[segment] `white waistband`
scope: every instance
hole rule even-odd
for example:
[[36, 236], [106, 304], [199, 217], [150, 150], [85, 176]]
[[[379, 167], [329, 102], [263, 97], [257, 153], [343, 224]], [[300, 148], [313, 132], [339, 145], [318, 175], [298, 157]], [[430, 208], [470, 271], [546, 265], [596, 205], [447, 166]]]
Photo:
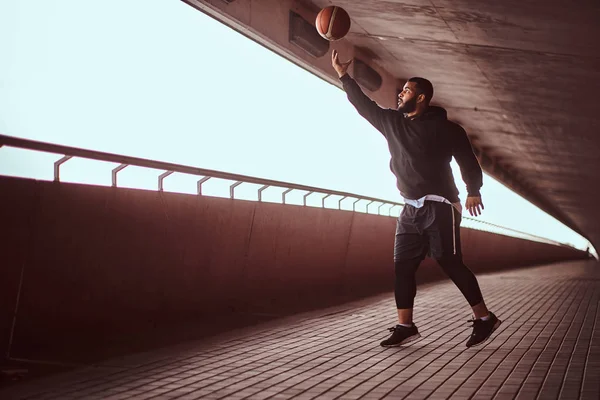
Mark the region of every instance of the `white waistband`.
[[408, 199], [404, 199], [405, 204], [408, 204], [416, 208], [422, 208], [426, 200], [440, 202], [452, 205], [458, 212], [462, 214], [462, 209], [460, 201], [456, 203], [452, 203], [444, 197], [438, 195], [434, 195], [430, 194], [422, 197], [416, 200]]

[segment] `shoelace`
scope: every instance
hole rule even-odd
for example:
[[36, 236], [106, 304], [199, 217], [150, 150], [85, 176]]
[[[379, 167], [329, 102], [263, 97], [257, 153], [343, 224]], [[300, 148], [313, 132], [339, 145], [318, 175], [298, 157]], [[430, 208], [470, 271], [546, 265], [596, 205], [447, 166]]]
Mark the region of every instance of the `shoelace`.
[[472, 323], [473, 324], [468, 326], [473, 327], [474, 327], [479, 323], [484, 322], [480, 319], [470, 319], [466, 322]]
[[[471, 323], [473, 324], [468, 326], [470, 327], [475, 327], [479, 320], [480, 321], [482, 320], [474, 319], [469, 319], [470, 320], [466, 321]], [[475, 332], [474, 330], [471, 334], [471, 337], [473, 337], [475, 336]]]
[[[400, 329], [397, 325], [396, 326], [389, 328], [388, 327], [388, 331], [393, 332], [399, 329]], [[406, 327], [405, 327], [403, 328], [410, 329]]]

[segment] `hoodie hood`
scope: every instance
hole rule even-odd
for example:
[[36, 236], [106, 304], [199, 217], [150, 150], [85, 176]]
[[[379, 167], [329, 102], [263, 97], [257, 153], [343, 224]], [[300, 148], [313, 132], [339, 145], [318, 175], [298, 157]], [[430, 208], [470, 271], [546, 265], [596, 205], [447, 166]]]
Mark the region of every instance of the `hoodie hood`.
[[437, 106], [429, 106], [426, 111], [422, 114], [421, 118], [424, 120], [447, 120], [447, 112], [444, 108]]

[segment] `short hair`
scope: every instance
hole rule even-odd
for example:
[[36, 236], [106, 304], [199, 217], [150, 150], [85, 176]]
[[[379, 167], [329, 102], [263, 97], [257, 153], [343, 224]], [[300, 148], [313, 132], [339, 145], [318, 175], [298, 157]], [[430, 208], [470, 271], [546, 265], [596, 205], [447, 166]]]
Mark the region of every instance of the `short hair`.
[[427, 103], [428, 105], [432, 98], [433, 97], [434, 91], [432, 83], [428, 80], [424, 78], [418, 77], [413, 77], [408, 80], [408, 82], [412, 82], [416, 83], [419, 94], [424, 94]]

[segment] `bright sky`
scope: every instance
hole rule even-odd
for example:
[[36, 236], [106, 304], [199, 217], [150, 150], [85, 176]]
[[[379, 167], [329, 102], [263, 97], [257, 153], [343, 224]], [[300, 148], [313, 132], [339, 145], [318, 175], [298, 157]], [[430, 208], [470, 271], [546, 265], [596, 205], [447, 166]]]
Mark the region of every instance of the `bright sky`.
[[[401, 202], [388, 162], [390, 157], [384, 138], [357, 114], [342, 91], [181, 2], [170, 0], [109, 0], [94, 2], [77, 0], [29, 1], [0, 0], [0, 133], [8, 135], [85, 148], [147, 158], [344, 191]], [[585, 248], [587, 241], [486, 175], [482, 195], [486, 209], [480, 219]], [[3, 148], [0, 152], [0, 174], [52, 179], [52, 163], [58, 156]], [[61, 180], [96, 184], [109, 184], [112, 165], [72, 159], [62, 169]], [[128, 168], [119, 174], [119, 185], [152, 189], [156, 187], [156, 171]], [[165, 189], [194, 193], [196, 178], [174, 175], [166, 180]], [[458, 168], [454, 165], [455, 177], [464, 205], [465, 189]], [[207, 184], [207, 193], [219, 191]]]

